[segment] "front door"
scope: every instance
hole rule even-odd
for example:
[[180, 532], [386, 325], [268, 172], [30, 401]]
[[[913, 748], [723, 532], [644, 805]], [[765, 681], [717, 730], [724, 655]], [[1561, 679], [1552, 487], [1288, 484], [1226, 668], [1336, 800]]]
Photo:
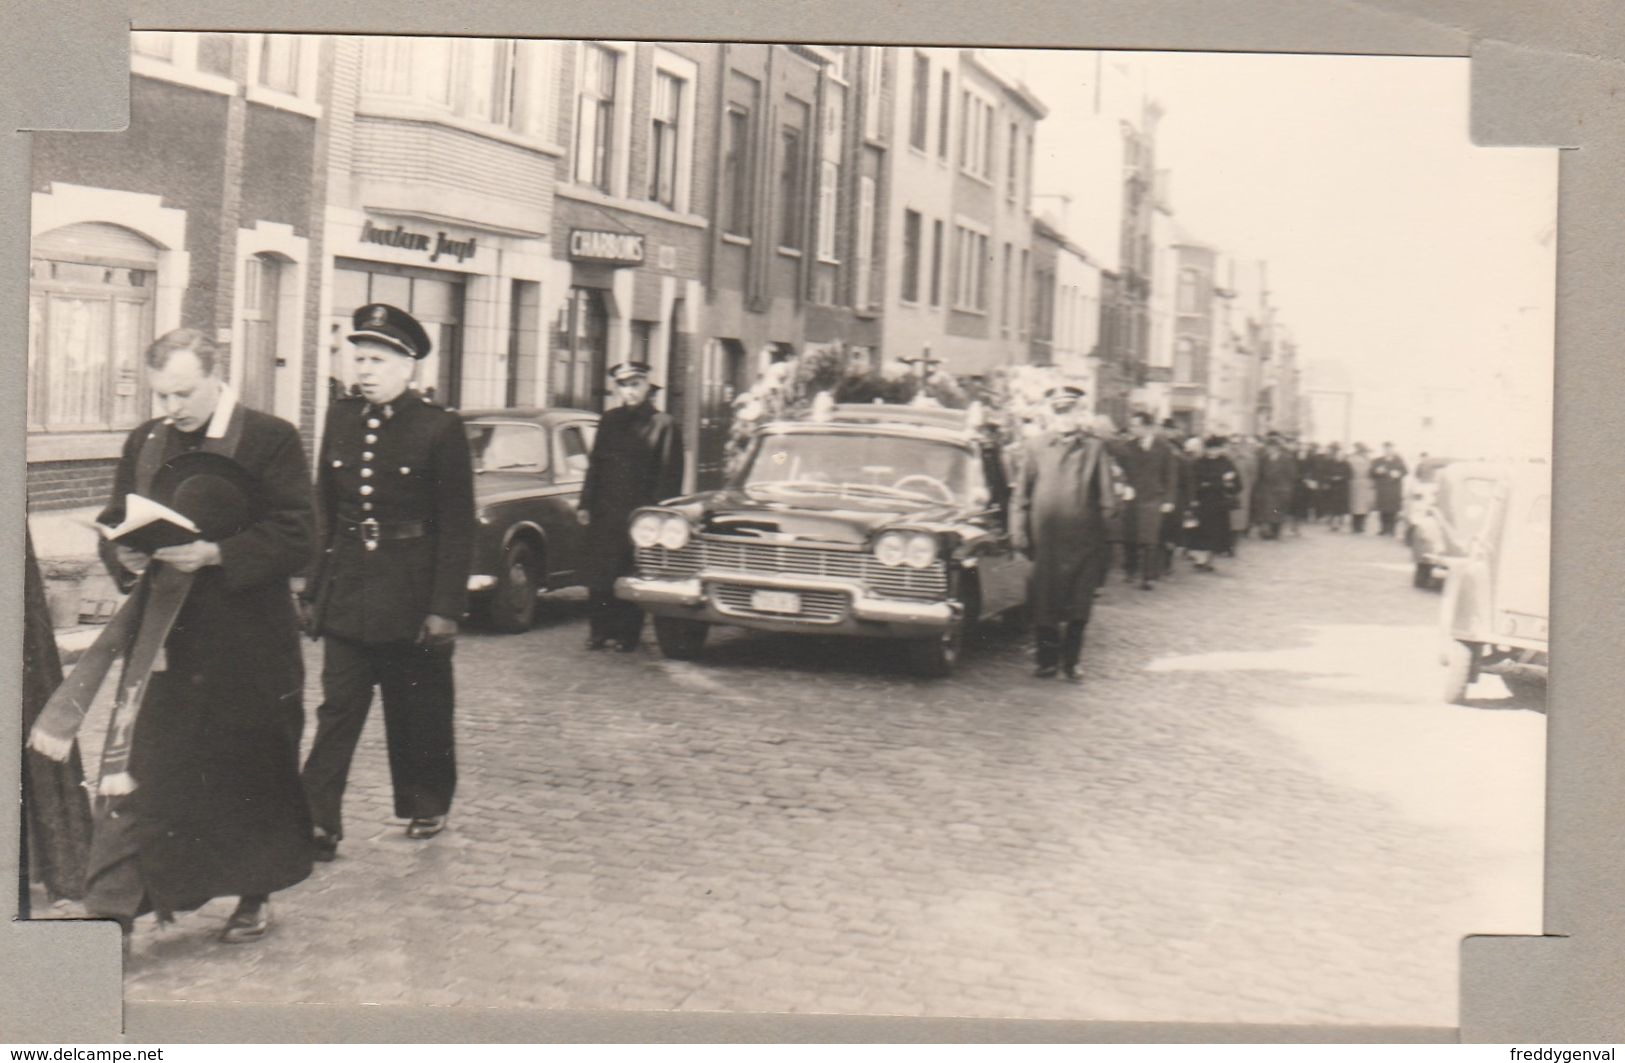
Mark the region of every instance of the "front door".
[[729, 442], [733, 427], [732, 404], [742, 382], [745, 356], [743, 344], [731, 339], [716, 339], [705, 344], [702, 352], [699, 388], [699, 428], [696, 461], [696, 489], [708, 490], [720, 487], [727, 475]]
[[582, 287], [572, 287], [562, 313], [562, 341], [555, 350], [552, 386], [553, 405], [603, 412], [608, 391], [606, 377], [607, 363], [608, 319], [602, 294], [598, 290]]

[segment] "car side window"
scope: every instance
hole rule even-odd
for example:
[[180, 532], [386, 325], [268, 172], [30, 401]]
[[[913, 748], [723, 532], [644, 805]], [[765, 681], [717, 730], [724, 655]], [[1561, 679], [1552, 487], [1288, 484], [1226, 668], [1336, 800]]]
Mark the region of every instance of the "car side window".
[[588, 425], [568, 425], [559, 430], [559, 449], [561, 457], [557, 478], [560, 482], [571, 482], [583, 480], [588, 468], [592, 437]]
[[543, 473], [548, 469], [549, 461], [547, 434], [537, 425], [473, 422], [467, 426], [471, 454], [476, 472], [493, 472], [497, 471]]

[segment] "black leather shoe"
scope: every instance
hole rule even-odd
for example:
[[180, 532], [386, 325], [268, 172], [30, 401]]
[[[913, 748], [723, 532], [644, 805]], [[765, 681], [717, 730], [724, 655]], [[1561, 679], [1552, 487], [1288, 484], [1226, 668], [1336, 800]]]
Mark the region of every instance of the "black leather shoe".
[[1154, 589], [1153, 583], [1149, 580], [1141, 580], [1139, 587], [1142, 591], [1149, 591]]
[[406, 831], [407, 837], [416, 840], [426, 840], [432, 838], [442, 832], [446, 825], [447, 815], [415, 818], [410, 821]]
[[585, 649], [589, 651], [600, 651], [606, 649], [609, 643], [609, 639], [596, 636], [589, 636], [585, 643]]
[[313, 860], [320, 862], [330, 862], [335, 860], [339, 838], [316, 827], [313, 831], [311, 841]]
[[251, 904], [247, 900], [239, 902], [218, 939], [225, 944], [241, 944], [254, 942], [264, 937], [270, 929], [271, 921], [270, 905], [267, 899]]
[[1063, 671], [1065, 677], [1068, 681], [1075, 682], [1081, 681], [1082, 677], [1079, 666], [1074, 664], [1064, 666]]
[[617, 640], [616, 647], [619, 651], [627, 653], [637, 651], [640, 647], [640, 640]]
[[1055, 665], [1039, 665], [1034, 672], [1034, 677], [1042, 679], [1052, 678], [1058, 674], [1058, 667]]

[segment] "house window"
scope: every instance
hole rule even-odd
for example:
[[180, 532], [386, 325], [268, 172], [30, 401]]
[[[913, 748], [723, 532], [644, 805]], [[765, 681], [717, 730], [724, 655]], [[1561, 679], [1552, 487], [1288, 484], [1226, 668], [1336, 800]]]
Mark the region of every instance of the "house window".
[[1188, 383], [1194, 381], [1194, 366], [1195, 354], [1193, 342], [1187, 338], [1182, 338], [1176, 342], [1173, 368], [1174, 378], [1177, 382]]
[[259, 83], [266, 88], [294, 95], [299, 88], [299, 64], [300, 38], [294, 35], [282, 34], [260, 34], [261, 50], [259, 65]]
[[986, 235], [963, 226], [957, 226], [955, 245], [956, 269], [955, 308], [963, 311], [985, 313], [987, 304], [986, 266], [989, 255], [989, 239]]
[[241, 373], [243, 402], [248, 406], [267, 411], [275, 410], [276, 369], [280, 352], [278, 329], [282, 296], [282, 263], [272, 254], [258, 254], [245, 259], [242, 280], [243, 302], [242, 341], [240, 348], [244, 362]]
[[999, 318], [1001, 333], [1008, 336], [1011, 312], [1012, 245], [1006, 241], [1003, 248], [1001, 280], [1001, 305]]
[[650, 153], [650, 181], [649, 198], [669, 208], [675, 208], [680, 136], [680, 125], [684, 86], [682, 80], [664, 71], [657, 71], [651, 108], [652, 118]]
[[1022, 198], [1024, 203], [1029, 202], [1034, 181], [1034, 168], [1035, 162], [1034, 135], [1029, 131], [1025, 138], [1025, 150], [1026, 162], [1025, 171], [1027, 179], [1022, 188]]
[[962, 92], [961, 119], [961, 135], [959, 164], [962, 170], [985, 180], [992, 180], [993, 135], [995, 115], [993, 106], [976, 93], [966, 90]]
[[[365, 39], [362, 81], [364, 95], [421, 104], [461, 119], [497, 126], [537, 139], [547, 140], [551, 83], [550, 43], [482, 38], [467, 39], [370, 37]], [[302, 69], [301, 74], [308, 87], [312, 73]], [[268, 69], [263, 61], [260, 68], [262, 82]]]
[[588, 44], [583, 49], [584, 66], [577, 103], [575, 147], [575, 180], [606, 193], [611, 192], [616, 95], [620, 55], [602, 45]]
[[1027, 294], [1027, 281], [1030, 253], [1026, 248], [1020, 251], [1020, 260], [1017, 281], [1016, 317], [1018, 333], [1021, 338], [1026, 338], [1028, 332], [1027, 325], [1030, 311]]
[[904, 302], [915, 303], [919, 302], [919, 285], [921, 258], [922, 216], [917, 212], [905, 209], [904, 214], [903, 241], [903, 261], [901, 283], [901, 297]]
[[952, 76], [950, 71], [944, 70], [941, 75], [941, 85], [939, 105], [937, 154], [940, 159], [945, 161], [949, 156], [950, 125], [952, 93]]
[[804, 216], [802, 171], [803, 167], [801, 128], [786, 125], [781, 130], [781, 141], [779, 186], [780, 218], [779, 247], [792, 250], [800, 250], [802, 246], [802, 224]]
[[837, 256], [836, 238], [837, 234], [838, 192], [841, 168], [838, 162], [826, 160], [821, 164], [818, 197], [818, 238], [817, 253], [822, 260], [834, 262]]
[[135, 233], [111, 224], [83, 223], [53, 231], [35, 239], [30, 271], [30, 322], [27, 375], [28, 424], [33, 431], [86, 431], [127, 429], [140, 422], [149, 405], [140, 365], [141, 356], [154, 337], [154, 304], [157, 274], [157, 248]]
[[914, 54], [911, 102], [910, 145], [922, 151], [926, 150], [929, 122], [930, 70], [929, 57], [917, 50]]
[[747, 239], [752, 233], [751, 219], [750, 168], [750, 112], [741, 106], [729, 104], [725, 118], [725, 137], [723, 167], [724, 194], [723, 198], [724, 232]]
[[1200, 312], [1198, 294], [1198, 285], [1199, 281], [1197, 271], [1190, 269], [1185, 269], [1180, 272], [1178, 284], [1177, 307], [1179, 314], [1194, 314]]
[[865, 135], [868, 139], [877, 140], [881, 138], [882, 95], [884, 82], [883, 48], [876, 46], [867, 46], [865, 50], [865, 97], [864, 102], [865, 124]]
[[933, 234], [930, 288], [930, 302], [933, 307], [941, 306], [941, 280], [944, 250], [944, 223], [939, 220], [933, 222]]
[[860, 178], [859, 187], [857, 246], [853, 298], [854, 306], [865, 310], [875, 304], [871, 289], [873, 272], [872, 265], [874, 256], [876, 183], [872, 177], [865, 175]]
[[1006, 193], [1007, 199], [1012, 201], [1016, 199], [1018, 183], [1019, 154], [1021, 146], [1020, 132], [1018, 123], [1011, 123], [1009, 127], [1009, 135], [1007, 153], [1007, 172]]
[[176, 39], [178, 35], [172, 32], [160, 31], [137, 31], [132, 33], [132, 49], [135, 54], [164, 61], [174, 62], [176, 58]]

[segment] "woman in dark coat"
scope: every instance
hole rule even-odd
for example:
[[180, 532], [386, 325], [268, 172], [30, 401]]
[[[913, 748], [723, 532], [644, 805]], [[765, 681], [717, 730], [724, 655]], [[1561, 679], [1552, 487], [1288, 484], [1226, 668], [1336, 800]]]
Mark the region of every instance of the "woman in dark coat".
[[1326, 517], [1332, 530], [1340, 531], [1349, 512], [1351, 467], [1342, 453], [1338, 444], [1332, 443], [1321, 460], [1322, 499], [1320, 515]]
[[1237, 506], [1241, 491], [1241, 477], [1234, 464], [1225, 453], [1225, 440], [1219, 436], [1210, 436], [1205, 441], [1202, 456], [1193, 463], [1193, 510], [1197, 527], [1189, 534], [1188, 543], [1198, 571], [1213, 572], [1212, 555], [1230, 551], [1233, 535], [1230, 512]]
[[1297, 459], [1297, 477], [1291, 500], [1291, 512], [1294, 534], [1301, 534], [1300, 527], [1302, 523], [1312, 520], [1316, 511], [1317, 494], [1320, 484], [1320, 468], [1321, 458], [1317, 446], [1311, 443], [1300, 447]]

